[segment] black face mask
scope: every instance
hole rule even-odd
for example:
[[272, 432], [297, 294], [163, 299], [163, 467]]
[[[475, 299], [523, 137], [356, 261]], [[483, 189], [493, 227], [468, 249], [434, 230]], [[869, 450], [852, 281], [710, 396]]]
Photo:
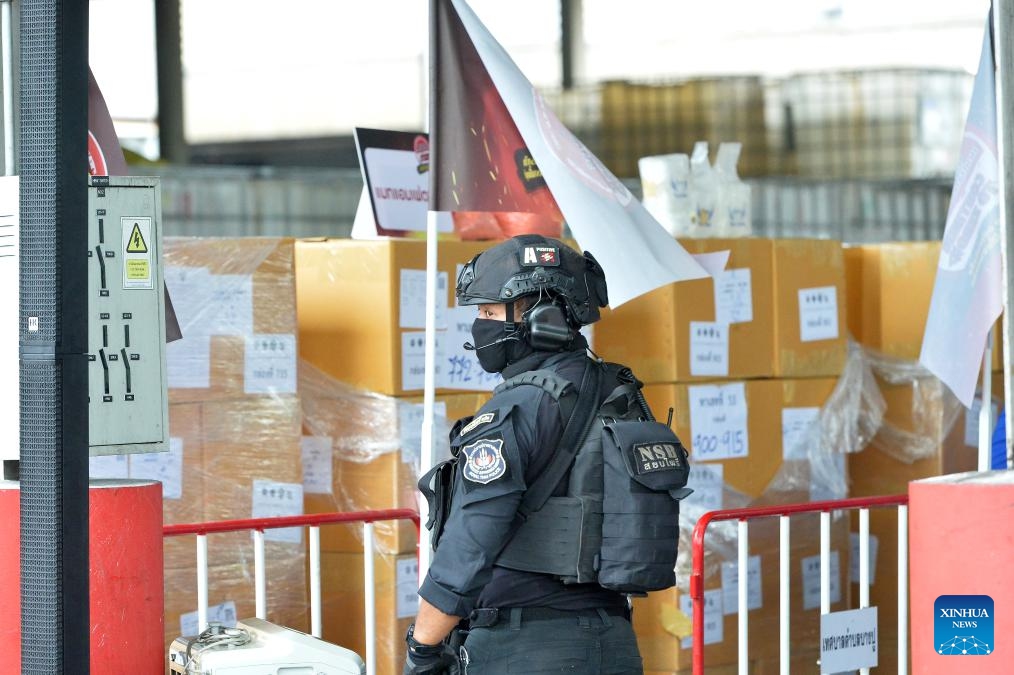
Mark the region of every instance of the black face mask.
[[520, 327], [513, 333], [509, 335], [505, 332], [505, 322], [497, 320], [476, 318], [473, 323], [471, 331], [475, 345], [475, 352], [482, 368], [486, 371], [492, 373], [499, 373], [510, 364], [532, 353], [532, 348], [520, 335]]

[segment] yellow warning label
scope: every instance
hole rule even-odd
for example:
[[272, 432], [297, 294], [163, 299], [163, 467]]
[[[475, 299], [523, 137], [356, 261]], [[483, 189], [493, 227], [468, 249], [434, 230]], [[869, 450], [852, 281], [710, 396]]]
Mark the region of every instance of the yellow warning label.
[[141, 230], [138, 223], [134, 223], [128, 242], [126, 249], [126, 253], [147, 253], [148, 249], [143, 237]]
[[126, 279], [130, 281], [145, 281], [150, 279], [150, 266], [148, 261], [143, 259], [128, 259], [126, 262]]

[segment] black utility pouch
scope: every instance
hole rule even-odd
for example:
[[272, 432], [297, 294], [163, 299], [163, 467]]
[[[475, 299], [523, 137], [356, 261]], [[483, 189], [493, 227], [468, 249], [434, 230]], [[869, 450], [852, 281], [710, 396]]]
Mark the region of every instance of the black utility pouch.
[[640, 593], [668, 588], [675, 584], [675, 567], [679, 535], [679, 501], [692, 493], [686, 487], [689, 470], [687, 450], [668, 426], [654, 421], [625, 420], [605, 423], [602, 436], [603, 466], [603, 511], [602, 542], [597, 582], [604, 587], [627, 593]]
[[425, 525], [431, 533], [431, 549], [436, 549], [446, 522], [449, 516], [456, 479], [457, 471], [457, 458], [452, 458], [443, 461], [436, 465], [420, 478], [418, 488], [427, 500], [429, 508], [429, 517]]

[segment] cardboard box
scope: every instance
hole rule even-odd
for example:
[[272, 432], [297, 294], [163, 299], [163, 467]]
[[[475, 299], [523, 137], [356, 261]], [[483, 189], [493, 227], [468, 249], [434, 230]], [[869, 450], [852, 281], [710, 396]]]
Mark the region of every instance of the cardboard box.
[[595, 331], [596, 349], [604, 358], [629, 365], [640, 379], [648, 383], [702, 381], [723, 377], [738, 378], [836, 376], [842, 371], [846, 354], [844, 268], [840, 243], [825, 240], [703, 239], [680, 241], [692, 254], [730, 250], [729, 264], [718, 282], [711, 278], [668, 285], [604, 314]]
[[[299, 398], [292, 396], [251, 397], [229, 401], [209, 402], [202, 405], [204, 430], [203, 479], [205, 484], [204, 521], [254, 517], [258, 515], [296, 515], [302, 513], [301, 410]], [[269, 483], [275, 494], [255, 494], [261, 482]], [[274, 485], [288, 486], [284, 494]]]
[[182, 453], [179, 477], [179, 497], [172, 497], [172, 487], [163, 485], [163, 519], [166, 524], [189, 523], [201, 522], [204, 518], [205, 484], [203, 477], [204, 441], [203, 412], [201, 404], [184, 404], [174, 403], [169, 405], [169, 420], [170, 452], [178, 451]]
[[[306, 240], [296, 243], [297, 297], [301, 357], [335, 378], [356, 388], [385, 395], [400, 396], [422, 392], [422, 338], [425, 326], [425, 242], [417, 240], [356, 241], [347, 240]], [[438, 246], [438, 265], [443, 284], [438, 301], [442, 307], [455, 308], [454, 291], [458, 268], [491, 246], [492, 242], [467, 242], [441, 241]], [[452, 331], [437, 338], [462, 341], [469, 338]], [[468, 309], [467, 334], [475, 309]], [[451, 393], [453, 389], [442, 386], [441, 393]], [[468, 388], [465, 381], [457, 389]]]
[[[634, 599], [633, 623], [646, 670], [671, 672], [691, 667], [692, 652], [689, 641], [684, 644], [680, 638], [685, 634], [689, 638], [690, 601], [678, 589], [670, 589]], [[819, 581], [819, 520], [816, 514], [793, 517], [790, 545], [790, 628], [794, 651], [817, 648], [820, 630]], [[777, 519], [761, 519], [750, 523], [750, 555], [759, 557], [760, 584], [760, 607], [748, 611], [749, 631], [749, 654], [752, 659], [778, 657], [779, 548]], [[710, 620], [706, 609], [705, 656], [706, 670], [738, 662], [738, 618], [735, 605], [724, 609], [722, 572], [716, 571], [705, 579], [705, 596], [713, 598], [715, 610], [724, 612], [720, 622]], [[839, 599], [831, 605], [832, 612], [849, 608], [849, 557], [848, 518], [842, 517], [832, 522], [831, 550], [838, 555], [838, 576], [832, 575], [832, 592], [837, 586]], [[708, 632], [707, 627], [721, 623], [721, 639], [708, 644], [708, 639], [719, 638], [717, 631]], [[733, 562], [723, 574], [735, 579], [736, 567]], [[735, 587], [725, 590], [725, 595], [733, 602]], [[818, 556], [816, 566], [812, 556]]]
[[165, 241], [166, 283], [171, 293], [184, 338], [167, 346], [170, 402], [191, 402], [214, 401], [253, 395], [295, 394], [296, 335], [294, 239], [253, 238], [170, 238]]
[[[761, 497], [777, 477], [781, 501], [808, 501], [811, 496], [808, 462], [792, 461], [793, 466], [786, 468], [786, 458], [803, 449], [796, 447], [784, 447], [783, 439], [799, 438], [833, 391], [837, 381], [832, 378], [811, 379], [753, 380], [742, 382], [718, 382], [702, 384], [655, 384], [644, 387], [644, 394], [657, 419], [665, 420], [670, 407], [674, 408], [673, 428], [689, 451], [691, 463], [721, 466], [722, 478], [727, 486], [749, 497]], [[692, 422], [698, 416], [698, 429]]]
[[[845, 247], [845, 259], [848, 300], [848, 324], [850, 332], [859, 343], [892, 357], [913, 361], [919, 359], [927, 322], [941, 249], [940, 241], [872, 244]], [[1002, 353], [1001, 324], [999, 320], [993, 329], [993, 345], [992, 370], [1002, 370]]]
[[[402, 672], [405, 661], [405, 635], [417, 612], [418, 563], [415, 555], [394, 556], [377, 554], [374, 558], [375, 621], [377, 657], [376, 675], [395, 675]], [[322, 623], [322, 639], [352, 650], [365, 658], [365, 621], [364, 562], [362, 553], [344, 553], [324, 552], [321, 559]]]
[[[397, 399], [366, 394], [342, 387], [332, 381], [325, 392], [318, 386], [306, 386], [303, 393], [304, 433], [314, 442], [331, 448], [330, 467], [331, 478], [325, 492], [320, 481], [308, 482], [314, 485], [304, 496], [306, 513], [319, 513], [398, 508], [418, 508], [420, 495], [417, 488], [422, 398]], [[439, 456], [450, 456], [446, 439], [449, 428], [457, 419], [472, 414], [489, 398], [489, 394], [452, 394], [437, 396], [436, 407], [438, 412], [436, 438]], [[418, 538], [414, 524], [408, 521], [381, 521], [374, 524], [376, 549], [386, 553], [415, 552]], [[349, 525], [329, 525], [321, 529], [321, 546], [323, 551], [359, 553], [363, 548], [362, 524]], [[319, 467], [317, 471], [327, 471], [327, 467]]]

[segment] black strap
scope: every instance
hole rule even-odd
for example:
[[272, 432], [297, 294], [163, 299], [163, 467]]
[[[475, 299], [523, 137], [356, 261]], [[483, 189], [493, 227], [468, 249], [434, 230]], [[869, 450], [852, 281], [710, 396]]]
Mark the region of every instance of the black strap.
[[579, 393], [575, 391], [573, 384], [552, 371], [540, 369], [517, 375], [499, 384], [494, 390], [495, 394], [523, 385], [531, 385], [541, 388], [556, 401], [560, 407], [562, 419], [569, 420], [574, 409]]
[[[568, 417], [555, 453], [546, 468], [527, 490], [518, 509], [519, 515], [525, 520], [533, 512], [539, 510], [553, 493], [572, 463], [581, 445], [594, 418], [599, 404], [600, 382], [600, 368], [597, 363], [589, 359], [586, 364], [581, 383], [572, 411]], [[572, 398], [564, 396], [560, 400], [562, 414], [565, 399]]]

